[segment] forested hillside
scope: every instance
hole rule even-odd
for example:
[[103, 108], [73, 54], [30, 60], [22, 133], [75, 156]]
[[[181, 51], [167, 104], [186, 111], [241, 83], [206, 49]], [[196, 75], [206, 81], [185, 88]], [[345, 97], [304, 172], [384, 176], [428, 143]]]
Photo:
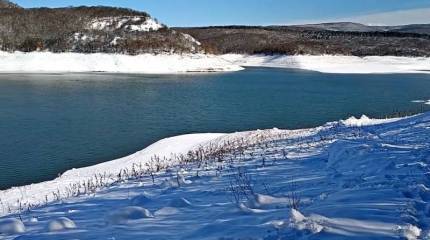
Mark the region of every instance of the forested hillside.
[[[349, 32], [347, 27], [340, 30], [328, 30], [327, 28], [303, 25], [305, 26], [283, 26], [261, 27], [237, 26], [214, 27], [192, 28], [180, 28], [178, 30], [189, 34], [200, 41], [205, 49], [209, 52], [220, 54], [228, 53], [267, 54], [306, 54], [313, 55], [330, 54], [343, 55], [366, 56], [373, 55], [384, 56], [388, 55], [395, 56], [430, 56], [430, 35], [426, 34], [416, 33], [409, 28], [410, 32], [392, 31], [357, 31], [355, 27]], [[422, 32], [427, 28], [420, 28], [416, 24], [415, 27]]]
[[195, 52], [199, 51], [198, 43], [189, 36], [170, 29], [151, 18], [149, 14], [129, 9], [106, 7], [84, 7], [51, 9], [47, 8], [27, 9], [14, 7], [6, 2], [1, 2], [4, 7], [0, 9], [0, 50], [5, 51], [39, 51], [46, 50], [54, 52], [81, 52], [86, 53], [103, 52], [133, 54], [146, 53], [177, 52]]

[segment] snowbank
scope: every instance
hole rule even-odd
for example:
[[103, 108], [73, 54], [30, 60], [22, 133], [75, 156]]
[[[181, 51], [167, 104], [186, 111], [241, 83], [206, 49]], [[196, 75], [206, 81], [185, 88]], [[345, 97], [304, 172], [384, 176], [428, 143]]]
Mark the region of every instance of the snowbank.
[[358, 74], [375, 73], [430, 73], [430, 58], [420, 58], [405, 57], [383, 56], [360, 57], [350, 56], [338, 56], [328, 55], [316, 56], [300, 55], [296, 56], [278, 55], [269, 56], [267, 55], [250, 55], [229, 54], [221, 56], [222, 58], [235, 64], [242, 66], [267, 67], [302, 69], [327, 73], [354, 73]]
[[135, 56], [116, 54], [107, 54], [101, 53], [91, 54], [69, 53], [34, 52], [28, 53], [16, 52], [14, 53], [0, 52], [0, 72], [100, 72], [133, 73], [164, 74], [195, 72], [213, 72], [236, 71], [244, 69], [219, 57], [211, 55], [197, 54], [186, 54], [182, 55], [176, 54], [162, 54], [158, 55], [148, 54], [144, 54]]

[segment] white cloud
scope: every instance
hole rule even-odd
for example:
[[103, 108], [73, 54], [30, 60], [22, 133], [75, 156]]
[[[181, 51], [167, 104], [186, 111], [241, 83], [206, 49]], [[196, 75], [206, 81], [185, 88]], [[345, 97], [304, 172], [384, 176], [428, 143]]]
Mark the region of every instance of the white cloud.
[[397, 11], [385, 12], [373, 14], [359, 16], [348, 18], [343, 19], [342, 21], [348, 21], [361, 23], [369, 25], [398, 25], [415, 24], [430, 23], [430, 8], [422, 8], [418, 9], [402, 10]]

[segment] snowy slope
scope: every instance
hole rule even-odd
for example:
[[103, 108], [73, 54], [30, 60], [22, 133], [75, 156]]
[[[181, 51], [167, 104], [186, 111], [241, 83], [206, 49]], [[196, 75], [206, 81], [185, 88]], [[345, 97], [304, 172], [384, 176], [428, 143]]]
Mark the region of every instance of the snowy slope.
[[[124, 159], [81, 170], [73, 170], [63, 175], [65, 179], [89, 175], [91, 171], [117, 169], [125, 165], [147, 160], [149, 155], [161, 155], [152, 159], [160, 169], [159, 173], [132, 174], [122, 177], [111, 186], [30, 209], [24, 210], [20, 216], [12, 214], [0, 219], [0, 231], [5, 239], [69, 239], [219, 239], [224, 237], [235, 239], [427, 239], [430, 227], [430, 182], [428, 177], [430, 157], [430, 112], [403, 119], [375, 121], [364, 117], [326, 124], [317, 128], [288, 131], [275, 129], [227, 134], [188, 135], [164, 140], [142, 151]], [[19, 193], [23, 194], [36, 185], [1, 193], [0, 200]], [[164, 168], [172, 159], [176, 165]], [[2, 207], [7, 209], [9, 203], [2, 200]]]
[[337, 56], [329, 55], [317, 56], [299, 55], [295, 56], [279, 55], [267, 56], [269, 55], [250, 55], [229, 54], [221, 56], [222, 58], [235, 64], [243, 66], [269, 67], [284, 68], [292, 68], [316, 71], [327, 73], [355, 73], [359, 74], [370, 73], [430, 73], [430, 58], [395, 57], [389, 56], [372, 56], [366, 57], [344, 56]]

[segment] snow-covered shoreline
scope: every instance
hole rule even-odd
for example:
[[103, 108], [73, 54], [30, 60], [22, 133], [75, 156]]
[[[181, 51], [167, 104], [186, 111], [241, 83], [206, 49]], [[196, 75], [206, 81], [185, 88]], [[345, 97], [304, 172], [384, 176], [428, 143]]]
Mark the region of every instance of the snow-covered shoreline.
[[92, 54], [36, 52], [26, 53], [18, 52], [12, 53], [0, 52], [0, 72], [29, 72], [33, 73], [42, 72], [97, 72], [120, 73], [153, 74], [168, 74], [210, 72], [224, 72], [239, 71], [247, 67], [266, 67], [300, 69], [328, 73], [344, 73], [359, 74], [382, 73], [430, 73], [430, 58], [423, 58], [382, 56], [359, 57], [351, 56], [341, 56], [325, 55], [317, 56], [299, 55], [295, 56], [279, 55], [250, 55], [234, 54], [218, 55], [196, 54], [143, 54], [134, 56], [119, 54], [96, 53]]
[[117, 181], [116, 176], [123, 171], [135, 171], [132, 169], [143, 168], [145, 172], [150, 167], [146, 164], [153, 162], [155, 156], [161, 161], [160, 165], [169, 166], [174, 166], [180, 163], [180, 156], [185, 156], [190, 152], [202, 147], [213, 146], [221, 146], [227, 143], [230, 145], [239, 140], [242, 141], [245, 139], [251, 142], [261, 138], [264, 135], [269, 138], [275, 138], [284, 134], [295, 135], [302, 137], [314, 134], [322, 129], [331, 127], [334, 125], [339, 124], [350, 127], [358, 127], [388, 123], [400, 120], [399, 118], [389, 119], [371, 119], [364, 115], [358, 119], [354, 117], [336, 122], [332, 122], [328, 123], [323, 126], [309, 129], [289, 130], [269, 129], [271, 130], [259, 130], [227, 134], [223, 133], [203, 133], [182, 135], [163, 139], [155, 143], [140, 151], [125, 157], [91, 166], [77, 169], [68, 170], [59, 177], [53, 180], [9, 189], [0, 191], [0, 198], [2, 207], [0, 207], [0, 216], [15, 212], [28, 206], [36, 206], [55, 201], [61, 196], [61, 199], [68, 197], [71, 186], [78, 184], [96, 181], [102, 181], [98, 177], [104, 176], [104, 184], [109, 185]]
[[[108, 178], [115, 176], [122, 170], [129, 170], [139, 165], [145, 168], [147, 167], [145, 164], [151, 161], [154, 156], [164, 159], [173, 160], [172, 156], [186, 155], [188, 151], [196, 147], [204, 144], [219, 137], [223, 136], [226, 134], [209, 133], [193, 134], [184, 135], [163, 139], [136, 153], [114, 160], [83, 168], [68, 170], [59, 177], [54, 180], [17, 187], [14, 187], [6, 190], [0, 191], [0, 198], [2, 207], [0, 207], [0, 216], [7, 215], [11, 209], [10, 213], [16, 212], [20, 207], [19, 201], [24, 206], [35, 205], [42, 205], [56, 200], [55, 193], [60, 195], [67, 194], [68, 189], [72, 184], [85, 183], [89, 181], [93, 181], [95, 176], [109, 176]], [[106, 179], [108, 185], [114, 182], [114, 179]], [[174, 165], [179, 163], [173, 161], [165, 164]]]
[[[48, 204], [32, 205], [29, 211], [23, 204], [21, 214], [11, 214], [5, 218], [0, 217], [0, 238], [11, 239], [127, 239], [146, 238], [181, 239], [218, 239], [227, 236], [237, 239], [255, 238], [260, 239], [428, 239], [430, 232], [429, 226], [430, 190], [428, 186], [430, 116], [428, 112], [407, 118], [387, 119], [351, 118], [310, 129], [288, 130], [271, 129], [227, 134], [193, 134], [164, 139], [133, 155], [108, 163], [82, 169], [71, 170], [55, 181], [32, 185], [0, 193], [1, 209], [15, 208], [27, 201], [31, 192], [41, 195], [55, 187], [61, 187], [53, 195], [66, 194], [65, 189], [77, 179], [82, 181], [81, 188], [91, 188], [100, 183], [112, 179], [100, 176], [90, 181], [84, 181], [94, 170], [116, 172], [124, 165], [133, 168], [138, 163], [160, 160], [163, 165], [171, 153], [193, 155], [192, 150], [196, 153], [190, 160], [164, 168], [155, 173], [146, 173], [135, 178], [125, 178], [115, 184], [69, 198], [65, 197]], [[206, 154], [200, 149], [211, 149], [215, 154]], [[18, 201], [11, 197], [28, 197]], [[153, 154], [158, 154], [162, 158], [149, 157]]]
[[262, 67], [283, 68], [300, 69], [320, 72], [324, 73], [359, 74], [396, 73], [430, 73], [430, 58], [418, 57], [420, 58], [408, 57], [382, 56], [356, 57], [357, 56], [346, 56], [324, 55], [319, 56], [301, 55], [294, 56], [280, 55], [252, 55], [232, 54], [222, 55], [222, 58], [234, 64], [244, 67]]
[[163, 74], [191, 73], [204, 72], [223, 72], [244, 70], [243, 68], [214, 55], [196, 54], [161, 54], [157, 55], [151, 54], [143, 54], [134, 56], [119, 54], [93, 53], [95, 54], [67, 53], [33, 52], [29, 53], [16, 52], [14, 53], [0, 52], [0, 72], [29, 72], [33, 73], [40, 72], [98, 72], [121, 73]]

